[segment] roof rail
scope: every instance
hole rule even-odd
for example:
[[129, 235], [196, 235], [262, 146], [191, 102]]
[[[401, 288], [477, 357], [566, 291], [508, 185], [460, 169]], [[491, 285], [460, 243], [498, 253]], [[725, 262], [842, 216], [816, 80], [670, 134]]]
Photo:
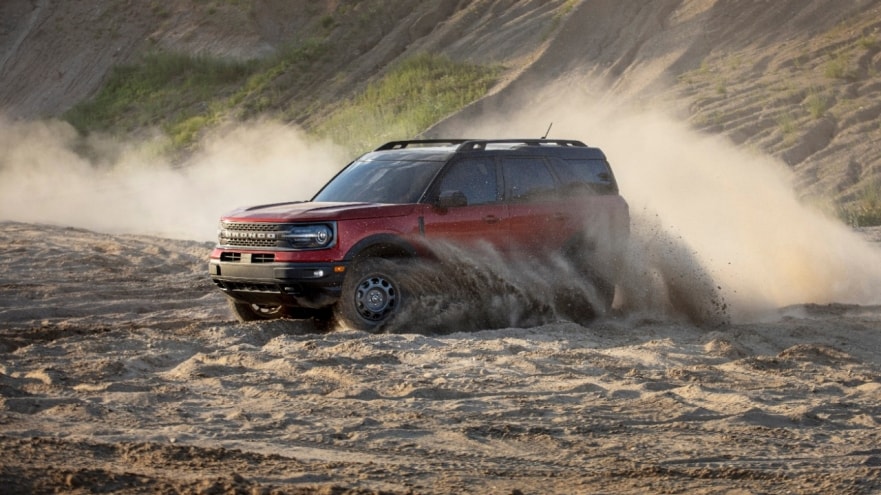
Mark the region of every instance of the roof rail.
[[414, 146], [447, 145], [460, 145], [469, 140], [463, 139], [427, 139], [425, 140], [412, 140], [394, 141], [388, 142], [375, 149], [374, 151], [401, 149], [416, 145]]
[[457, 151], [484, 150], [488, 144], [517, 144], [529, 146], [545, 146], [550, 145], [564, 147], [587, 147], [587, 145], [581, 141], [575, 140], [553, 139], [543, 139], [528, 138], [524, 139], [436, 139], [414, 140], [390, 141], [373, 150], [376, 151], [402, 149], [412, 147], [438, 145], [457, 145]]
[[530, 138], [526, 139], [484, 139], [468, 140], [458, 146], [457, 151], [476, 150], [486, 149], [487, 145], [492, 144], [520, 144], [528, 146], [542, 146], [553, 145], [563, 147], [587, 147], [586, 143], [576, 140], [550, 139], [541, 139]]

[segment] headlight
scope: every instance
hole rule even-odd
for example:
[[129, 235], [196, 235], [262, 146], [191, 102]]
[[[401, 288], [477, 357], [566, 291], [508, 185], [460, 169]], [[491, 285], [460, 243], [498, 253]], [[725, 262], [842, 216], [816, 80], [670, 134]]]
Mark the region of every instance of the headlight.
[[332, 224], [316, 224], [314, 225], [297, 225], [292, 227], [284, 237], [294, 249], [317, 249], [326, 248], [332, 246], [335, 240], [334, 229]]

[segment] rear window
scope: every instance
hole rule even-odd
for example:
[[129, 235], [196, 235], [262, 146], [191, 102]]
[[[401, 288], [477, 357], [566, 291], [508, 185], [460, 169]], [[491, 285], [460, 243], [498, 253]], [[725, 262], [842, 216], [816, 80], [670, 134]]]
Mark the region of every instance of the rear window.
[[502, 159], [503, 172], [506, 188], [506, 197], [509, 202], [526, 202], [546, 200], [552, 199], [556, 193], [554, 180], [543, 159], [530, 157], [526, 158], [506, 158]]
[[602, 159], [554, 159], [553, 165], [560, 181], [564, 192], [582, 192], [587, 191], [597, 194], [616, 194], [618, 190], [608, 162]]

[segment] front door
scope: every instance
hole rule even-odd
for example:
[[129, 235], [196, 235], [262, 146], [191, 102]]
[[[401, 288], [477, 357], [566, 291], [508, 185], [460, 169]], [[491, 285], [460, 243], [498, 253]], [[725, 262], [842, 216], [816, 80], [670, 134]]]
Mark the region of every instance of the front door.
[[[441, 173], [438, 182], [431, 192], [434, 197], [429, 199], [429, 204], [423, 205], [423, 232], [427, 240], [449, 241], [461, 246], [470, 247], [485, 243], [497, 248], [507, 245], [507, 207], [501, 200], [501, 193], [495, 160], [490, 157], [477, 157], [475, 158], [464, 158], [448, 165]], [[443, 208], [436, 206], [437, 198], [444, 193], [449, 197], [453, 193], [461, 193], [465, 200], [463, 204]]]

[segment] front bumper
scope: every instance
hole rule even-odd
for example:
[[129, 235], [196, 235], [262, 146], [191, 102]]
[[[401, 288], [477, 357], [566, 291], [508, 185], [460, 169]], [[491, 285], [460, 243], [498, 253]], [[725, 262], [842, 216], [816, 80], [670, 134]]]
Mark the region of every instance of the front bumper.
[[214, 283], [226, 294], [237, 301], [251, 304], [296, 306], [306, 308], [322, 308], [334, 304], [340, 297], [342, 284], [347, 266], [347, 262], [325, 263], [264, 263], [228, 262], [212, 258], [209, 262], [209, 273]]

